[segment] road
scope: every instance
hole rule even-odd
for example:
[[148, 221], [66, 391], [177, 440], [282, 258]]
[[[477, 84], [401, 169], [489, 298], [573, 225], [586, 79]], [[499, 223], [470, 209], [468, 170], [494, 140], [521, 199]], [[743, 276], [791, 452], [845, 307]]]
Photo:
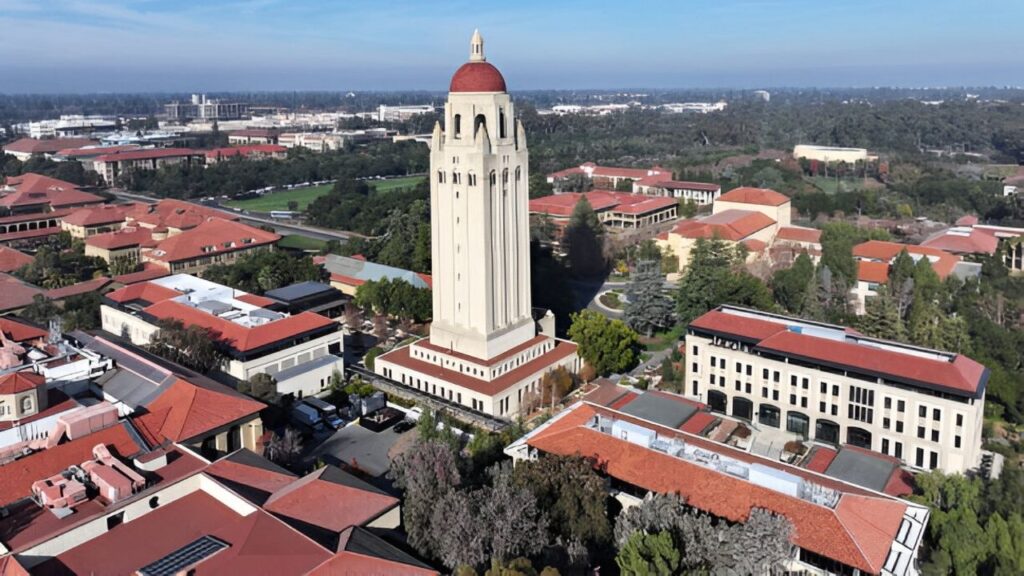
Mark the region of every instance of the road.
[[[261, 217], [250, 214], [242, 214], [216, 206], [212, 206], [190, 201], [195, 204], [210, 209], [217, 209], [238, 218], [244, 223], [257, 226], [264, 225], [272, 227], [278, 234], [297, 234], [325, 241], [334, 240], [342, 243], [357, 234], [296, 223], [285, 223], [275, 219]], [[119, 199], [130, 201], [139, 201], [151, 203], [159, 202], [158, 198], [111, 188], [110, 193]]]

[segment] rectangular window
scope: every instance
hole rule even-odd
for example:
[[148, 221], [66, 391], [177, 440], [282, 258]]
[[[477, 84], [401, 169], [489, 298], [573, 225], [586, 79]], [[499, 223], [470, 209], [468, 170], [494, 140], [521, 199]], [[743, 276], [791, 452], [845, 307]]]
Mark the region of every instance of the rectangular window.
[[905, 401], [903, 400], [898, 400], [897, 405], [897, 411], [900, 412], [904, 412], [905, 410]]
[[779, 399], [779, 391], [775, 390], [773, 390], [772, 393], [772, 398], [774, 401], [778, 401]]
[[915, 461], [915, 465], [921, 469], [924, 465], [924, 450], [921, 448], [917, 448], [916, 451]]
[[904, 426], [902, 421], [898, 420], [897, 419], [895, 429], [896, 427], [896, 432], [901, 433], [904, 431]]
[[885, 397], [884, 400], [884, 408], [887, 409], [891, 409], [892, 400], [891, 397]]
[[712, 368], [716, 368], [717, 366], [717, 359], [714, 355], [710, 356], [710, 363]]
[[737, 380], [735, 382], [735, 390], [737, 391], [741, 391], [741, 381]]
[[890, 429], [891, 422], [890, 418], [883, 418], [882, 428], [887, 430]]
[[882, 453], [887, 454], [889, 454], [889, 441], [887, 438], [883, 438], [881, 442], [881, 449]]
[[697, 381], [692, 381], [692, 395], [694, 396], [698, 396], [698, 389], [699, 389]]
[[960, 436], [955, 436], [954, 441], [954, 447], [958, 449], [961, 448], [962, 441]]
[[832, 388], [832, 396], [838, 397], [839, 395], [839, 386], [837, 385], [833, 385]]
[[735, 365], [735, 370], [737, 374], [743, 373], [742, 372], [742, 364], [738, 362], [736, 362]]
[[763, 368], [763, 376], [762, 374], [763, 379], [767, 380], [769, 377], [769, 371], [766, 367], [764, 370]]
[[752, 388], [750, 383], [746, 383], [745, 388], [746, 393], [750, 395], [751, 391]]
[[697, 373], [699, 372], [698, 368], [698, 364], [695, 362], [694, 361], [691, 365], [692, 372], [696, 374]]
[[923, 426], [919, 426], [917, 429], [917, 434], [918, 438], [924, 439], [926, 436], [925, 428]]
[[957, 414], [956, 417], [956, 426], [960, 428], [963, 424], [963, 415], [961, 414]]
[[695, 356], [697, 356], [699, 352], [698, 353], [698, 348], [695, 344], [693, 347], [692, 345], [692, 354]]
[[827, 403], [825, 402], [819, 402], [819, 411], [823, 413], [827, 412]]
[[746, 374], [748, 377], [752, 376], [752, 372], [753, 366], [749, 364], [747, 365], [746, 366]]
[[941, 420], [941, 413], [940, 409], [937, 408], [933, 408], [932, 415], [932, 419], [937, 422]]
[[777, 383], [780, 382], [780, 372], [776, 371], [774, 371], [773, 374], [773, 381]]
[[930, 458], [929, 469], [936, 469], [939, 467], [938, 460], [938, 453], [934, 451], [930, 453]]
[[927, 407], [922, 405], [923, 406], [919, 406], [919, 417], [923, 418], [927, 416]]
[[832, 406], [831, 404], [831, 412], [832, 416], [838, 416], [838, 405], [833, 404]]
[[807, 390], [809, 389], [809, 379], [805, 377], [806, 378], [802, 378], [802, 389]]
[[791, 383], [790, 381], [791, 386], [795, 386], [797, 385], [797, 381], [798, 379], [796, 375], [791, 375]]
[[894, 445], [895, 449], [894, 454], [895, 457], [902, 459], [903, 453], [902, 447], [903, 447], [902, 443], [900, 442], [895, 442]]
[[933, 429], [932, 431], [931, 429], [931, 441], [934, 442], [939, 442], [939, 430], [937, 430]]
[[789, 397], [789, 403], [792, 405], [796, 405], [796, 396], [795, 394], [791, 394]]
[[801, 407], [803, 408], [807, 408], [808, 406], [808, 400], [806, 397], [802, 397], [801, 400]]
[[827, 383], [822, 381], [821, 383], [820, 381], [820, 393], [823, 394], [827, 394], [828, 390], [828, 386]]
[[761, 394], [763, 398], [768, 398], [768, 389], [764, 387], [762, 387], [761, 390]]

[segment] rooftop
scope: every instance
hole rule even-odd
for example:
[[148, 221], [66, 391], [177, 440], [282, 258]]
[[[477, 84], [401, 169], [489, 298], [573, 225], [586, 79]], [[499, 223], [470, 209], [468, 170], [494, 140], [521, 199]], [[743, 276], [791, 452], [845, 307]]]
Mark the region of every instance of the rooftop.
[[772, 206], [780, 206], [791, 201], [788, 197], [771, 189], [748, 187], [739, 187], [728, 192], [720, 196], [717, 200], [719, 202], [728, 202]]
[[934, 233], [921, 242], [921, 246], [933, 248], [956, 254], [985, 254], [990, 255], [995, 254], [998, 247], [999, 238], [979, 228], [961, 226], [957, 226]]
[[201, 156], [204, 152], [183, 148], [158, 148], [152, 149], [130, 150], [101, 155], [94, 159], [98, 162], [119, 162], [190, 156]]
[[7, 246], [0, 246], [0, 272], [7, 273], [12, 272], [32, 262], [35, 259], [29, 255]]
[[854, 246], [853, 255], [856, 259], [867, 260], [891, 264], [902, 251], [906, 250], [909, 256], [916, 262], [924, 258], [929, 261], [933, 269], [940, 278], [944, 279], [949, 276], [960, 261], [960, 257], [934, 247], [923, 246], [876, 240], [870, 240]]
[[718, 238], [738, 242], [765, 228], [774, 225], [775, 221], [763, 213], [756, 211], [733, 209], [728, 209], [712, 215], [682, 221], [677, 224], [672, 233], [688, 238]]
[[93, 140], [82, 138], [61, 138], [43, 139], [23, 138], [2, 146], [4, 151], [37, 154], [54, 153], [67, 148], [77, 148], [97, 143]]
[[218, 218], [209, 218], [191, 230], [171, 236], [158, 242], [152, 251], [146, 255], [151, 259], [166, 262], [175, 262], [195, 259], [233, 251], [276, 243], [281, 237], [275, 233], [267, 231], [235, 221]]
[[402, 280], [418, 288], [429, 288], [428, 283], [417, 273], [407, 270], [370, 262], [358, 258], [327, 254], [324, 260], [324, 267], [331, 275], [331, 279], [348, 284], [361, 284], [367, 281], [379, 281], [385, 279]]
[[4, 273], [0, 273], [0, 312], [22, 308], [32, 303], [34, 296], [43, 294], [43, 290], [37, 287], [27, 283], [9, 274]]
[[11, 176], [6, 178], [6, 188], [10, 189], [0, 197], [0, 205], [9, 208], [47, 204], [53, 208], [103, 203], [103, 198], [80, 190], [79, 186], [65, 181], [35, 173], [27, 173], [19, 176]]
[[753, 353], [764, 352], [788, 357], [866, 376], [960, 396], [979, 397], [983, 394], [990, 372], [981, 364], [963, 355], [922, 348], [902, 343], [865, 337], [842, 327], [725, 305], [709, 312], [691, 322], [687, 330], [749, 343]]

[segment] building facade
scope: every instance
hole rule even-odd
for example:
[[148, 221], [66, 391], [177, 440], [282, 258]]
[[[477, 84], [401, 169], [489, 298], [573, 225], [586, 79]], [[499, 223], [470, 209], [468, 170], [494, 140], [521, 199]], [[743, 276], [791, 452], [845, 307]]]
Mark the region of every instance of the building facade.
[[514, 107], [500, 72], [485, 60], [480, 33], [473, 34], [469, 61], [454, 74], [444, 112], [445, 128], [435, 125], [431, 146], [431, 183], [433, 318], [429, 341], [420, 341], [377, 358], [374, 369], [383, 376], [496, 416], [511, 417], [518, 413], [525, 395], [539, 390], [540, 378], [556, 365], [577, 369], [576, 346], [539, 332], [534, 318], [530, 290], [528, 183], [528, 153], [523, 125], [515, 120]]
[[841, 327], [723, 305], [690, 323], [685, 337], [687, 394], [706, 403], [714, 410], [767, 427], [780, 428], [803, 437], [830, 444], [848, 444], [896, 457], [914, 469], [964, 473], [980, 465], [985, 389], [989, 374], [987, 368], [965, 356], [864, 337]]

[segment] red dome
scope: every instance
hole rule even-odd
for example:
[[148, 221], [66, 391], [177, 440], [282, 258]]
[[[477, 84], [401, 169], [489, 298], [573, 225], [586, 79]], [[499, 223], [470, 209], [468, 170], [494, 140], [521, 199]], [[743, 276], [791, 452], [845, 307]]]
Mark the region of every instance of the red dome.
[[496, 67], [485, 61], [466, 62], [456, 71], [451, 80], [450, 87], [450, 92], [506, 92], [506, 85], [503, 77]]

